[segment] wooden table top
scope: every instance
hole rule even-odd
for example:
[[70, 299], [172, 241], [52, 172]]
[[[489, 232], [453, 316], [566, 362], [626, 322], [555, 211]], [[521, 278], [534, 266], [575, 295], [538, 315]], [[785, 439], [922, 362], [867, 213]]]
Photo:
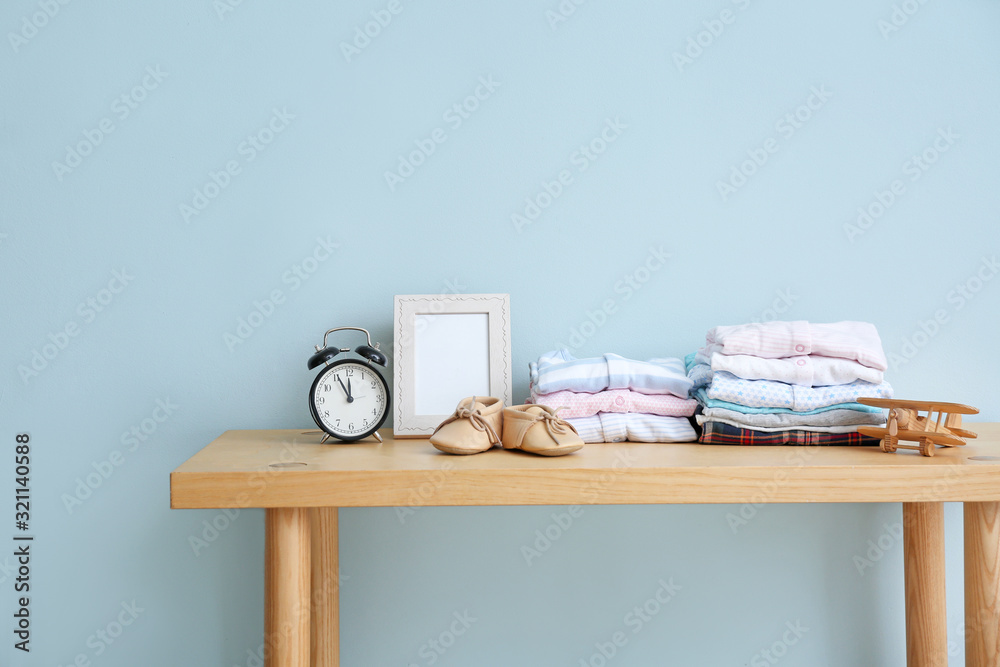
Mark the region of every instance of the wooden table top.
[[634, 443], [592, 444], [569, 456], [545, 457], [498, 449], [472, 456], [452, 456], [436, 451], [426, 439], [393, 439], [391, 429], [382, 429], [383, 442], [320, 444], [320, 432], [301, 430], [257, 430], [227, 431], [171, 473], [171, 504], [172, 508], [446, 506], [701, 503], [1000, 501], [1000, 423], [968, 422], [967, 427], [980, 435], [964, 447], [937, 448], [935, 457], [923, 457], [913, 450], [887, 454], [874, 447], [719, 446], [698, 444]]

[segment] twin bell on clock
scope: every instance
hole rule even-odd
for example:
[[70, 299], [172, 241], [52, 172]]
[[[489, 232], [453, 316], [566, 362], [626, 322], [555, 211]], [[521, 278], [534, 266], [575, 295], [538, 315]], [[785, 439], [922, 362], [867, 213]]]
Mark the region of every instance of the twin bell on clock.
[[[322, 346], [315, 346], [316, 352], [308, 360], [308, 369], [322, 367], [312, 384], [309, 394], [309, 408], [314, 421], [325, 433], [322, 443], [331, 437], [347, 442], [359, 440], [372, 435], [381, 442], [377, 429], [381, 427], [389, 413], [390, 399], [388, 384], [376, 366], [385, 367], [388, 358], [379, 349], [378, 343], [372, 346], [369, 331], [356, 327], [339, 327], [326, 331]], [[368, 343], [355, 347], [352, 356], [333, 361], [339, 354], [351, 352], [351, 348], [327, 347], [327, 338], [332, 333], [346, 330], [364, 332]]]

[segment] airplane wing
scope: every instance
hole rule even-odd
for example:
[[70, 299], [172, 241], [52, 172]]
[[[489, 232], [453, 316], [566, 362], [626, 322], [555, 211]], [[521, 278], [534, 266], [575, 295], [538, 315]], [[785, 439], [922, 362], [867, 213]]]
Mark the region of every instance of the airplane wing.
[[858, 398], [856, 402], [866, 405], [888, 409], [899, 408], [922, 411], [928, 411], [970, 415], [979, 413], [978, 409], [967, 405], [954, 403], [877, 398]]

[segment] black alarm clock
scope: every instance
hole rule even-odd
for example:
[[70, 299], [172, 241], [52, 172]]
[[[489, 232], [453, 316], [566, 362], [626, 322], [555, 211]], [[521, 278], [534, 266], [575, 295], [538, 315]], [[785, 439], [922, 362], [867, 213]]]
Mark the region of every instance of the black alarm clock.
[[[330, 437], [347, 442], [359, 440], [374, 434], [378, 442], [382, 441], [377, 431], [385, 421], [390, 409], [390, 397], [388, 384], [376, 366], [386, 367], [387, 359], [377, 343], [372, 347], [369, 331], [356, 327], [339, 327], [326, 331], [322, 346], [315, 346], [316, 352], [308, 360], [309, 370], [322, 366], [309, 391], [309, 408], [314, 421], [325, 433], [322, 443]], [[355, 356], [331, 361], [342, 353], [351, 353], [350, 348], [327, 347], [327, 337], [332, 333], [344, 330], [362, 331], [367, 336], [367, 343], [354, 349]]]

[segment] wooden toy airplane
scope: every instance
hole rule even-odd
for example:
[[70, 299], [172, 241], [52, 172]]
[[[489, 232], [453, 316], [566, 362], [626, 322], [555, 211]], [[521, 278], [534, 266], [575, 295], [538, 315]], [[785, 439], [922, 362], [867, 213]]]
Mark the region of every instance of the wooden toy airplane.
[[[859, 398], [857, 402], [870, 406], [889, 409], [886, 427], [858, 426], [858, 433], [881, 439], [880, 446], [883, 451], [891, 453], [900, 448], [917, 450], [924, 456], [933, 456], [937, 445], [950, 446], [961, 446], [966, 444], [965, 439], [978, 437], [976, 433], [961, 428], [962, 414], [978, 414], [978, 409], [965, 405], [953, 403], [871, 398]], [[900, 444], [900, 440], [913, 441], [919, 445]], [[919, 411], [925, 411], [927, 416], [920, 416]], [[936, 421], [933, 413], [937, 413]]]

